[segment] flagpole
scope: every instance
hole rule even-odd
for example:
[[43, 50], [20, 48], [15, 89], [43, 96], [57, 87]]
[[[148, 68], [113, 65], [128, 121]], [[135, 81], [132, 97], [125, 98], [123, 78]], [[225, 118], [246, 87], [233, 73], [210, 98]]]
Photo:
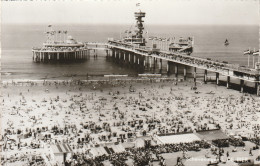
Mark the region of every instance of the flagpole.
[[250, 55], [248, 53], [248, 66], [249, 68], [249, 63]]
[[253, 57], [253, 69], [254, 67], [254, 55], [252, 55]]
[[167, 40], [167, 51], [169, 51], [169, 44], [170, 40], [168, 38]]
[[149, 36], [148, 34], [148, 31], [147, 29], [147, 33], [146, 37], [147, 35], [147, 41]]
[[[254, 67], [254, 54], [252, 54], [253, 58], [253, 69]], [[254, 47], [254, 51], [255, 53], [255, 49]]]
[[63, 43], [65, 43], [65, 35], [66, 35], [64, 30], [63, 33]]
[[164, 46], [163, 39], [161, 42], [162, 46], [162, 50], [164, 50]]
[[249, 47], [248, 59], [248, 68], [250, 65], [249, 63], [250, 59], [250, 49]]
[[164, 41], [164, 50], [166, 50], [167, 45], [167, 41], [165, 39]]
[[165, 49], [165, 41], [163, 39], [162, 43], [162, 47], [164, 51]]
[[258, 51], [258, 62], [259, 64], [260, 52], [260, 48]]
[[163, 50], [165, 50], [166, 44], [165, 40], [163, 40]]

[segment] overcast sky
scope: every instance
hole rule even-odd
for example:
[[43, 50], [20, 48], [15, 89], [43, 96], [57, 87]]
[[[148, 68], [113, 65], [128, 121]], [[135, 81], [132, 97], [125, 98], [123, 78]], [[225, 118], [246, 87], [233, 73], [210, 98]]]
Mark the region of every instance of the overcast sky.
[[27, 2], [23, 0], [22, 2], [17, 1], [15, 2], [2, 2], [2, 23], [35, 23], [54, 24], [63, 23], [67, 24], [72, 23], [95, 24], [109, 23], [112, 24], [132, 24], [134, 21], [133, 12], [137, 10], [136, 3], [140, 2], [140, 6], [141, 10], [146, 12], [146, 16], [145, 20], [146, 24], [228, 24], [241, 24], [250, 25], [254, 24], [256, 25], [260, 23], [259, 14], [259, 0], [141, 0], [83, 0], [55, 0], [57, 1], [50, 0], [46, 1], [36, 0]]

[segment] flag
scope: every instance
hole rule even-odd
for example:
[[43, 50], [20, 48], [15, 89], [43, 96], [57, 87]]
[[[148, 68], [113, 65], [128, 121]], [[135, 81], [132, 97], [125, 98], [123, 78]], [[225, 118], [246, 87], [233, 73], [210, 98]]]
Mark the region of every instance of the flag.
[[254, 53], [253, 51], [253, 55], [259, 55], [259, 51], [255, 51]]
[[250, 50], [246, 50], [245, 52], [244, 50], [244, 55], [251, 54], [251, 51]]
[[136, 7], [140, 6], [140, 3], [138, 3], [137, 2]]

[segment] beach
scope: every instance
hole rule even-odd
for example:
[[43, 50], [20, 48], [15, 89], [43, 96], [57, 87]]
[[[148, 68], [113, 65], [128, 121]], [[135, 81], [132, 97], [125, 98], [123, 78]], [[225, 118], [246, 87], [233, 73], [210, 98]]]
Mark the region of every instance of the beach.
[[[1, 103], [2, 111], [1, 115], [3, 136], [7, 136], [16, 143], [7, 143], [2, 153], [7, 158], [13, 155], [33, 153], [49, 155], [48, 161], [53, 162], [51, 147], [52, 144], [67, 143], [71, 148], [74, 153], [85, 153], [90, 156], [90, 149], [98, 145], [103, 145], [112, 144], [115, 142], [128, 142], [126, 138], [133, 138], [133, 145], [137, 138], [145, 136], [153, 137], [155, 135], [170, 133], [192, 133], [199, 131], [221, 129], [227, 136], [243, 136], [249, 138], [259, 138], [259, 129], [260, 101], [259, 97], [249, 94], [245, 94], [222, 86], [218, 86], [213, 83], [203, 84], [198, 84], [194, 89], [194, 84], [192, 80], [185, 81], [170, 79], [147, 78], [145, 79], [133, 79], [129, 80], [119, 79], [115, 79], [107, 81], [98, 80], [94, 81], [89, 80], [81, 81], [42, 81], [37, 83], [32, 81], [28, 83], [4, 83], [2, 90]], [[254, 144], [249, 144], [246, 150], [253, 148]], [[79, 140], [83, 138], [88, 141], [83, 143]], [[2, 137], [2, 142], [4, 142], [4, 137]], [[152, 140], [153, 145], [156, 141]], [[30, 136], [24, 136], [30, 134]]]

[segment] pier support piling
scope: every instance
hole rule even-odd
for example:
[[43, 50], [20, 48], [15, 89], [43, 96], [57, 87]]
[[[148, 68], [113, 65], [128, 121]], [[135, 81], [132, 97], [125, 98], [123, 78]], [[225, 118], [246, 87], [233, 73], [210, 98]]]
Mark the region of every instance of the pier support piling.
[[167, 75], [170, 75], [170, 61], [167, 61]]
[[226, 87], [229, 88], [230, 88], [230, 76], [227, 76], [227, 82]]
[[216, 85], [219, 85], [219, 73], [216, 73]]
[[148, 57], [149, 59], [149, 68], [151, 71], [152, 67], [152, 57]]
[[194, 86], [196, 86], [196, 67], [194, 67]]
[[207, 70], [205, 70], [204, 73], [204, 83], [207, 84]]
[[177, 79], [178, 75], [178, 64], [176, 62], [175, 67], [175, 76]]
[[184, 66], [184, 80], [188, 79], [187, 78], [187, 66]]
[[156, 66], [156, 58], [153, 58], [153, 69], [155, 72]]
[[160, 59], [159, 68], [159, 72], [162, 73], [162, 59]]
[[244, 91], [244, 80], [240, 80], [240, 88], [241, 88], [240, 92], [243, 93]]
[[258, 96], [260, 96], [260, 85], [257, 81], [255, 84], [256, 94]]

